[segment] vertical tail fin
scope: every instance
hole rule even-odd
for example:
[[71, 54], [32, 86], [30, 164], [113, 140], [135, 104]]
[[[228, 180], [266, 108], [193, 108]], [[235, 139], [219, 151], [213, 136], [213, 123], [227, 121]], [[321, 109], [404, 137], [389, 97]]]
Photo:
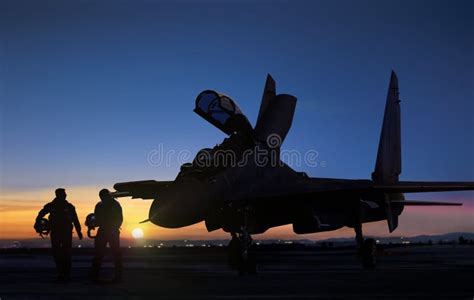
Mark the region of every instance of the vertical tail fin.
[[[387, 97], [382, 128], [380, 137], [375, 169], [372, 175], [373, 181], [384, 184], [391, 183], [398, 183], [401, 170], [401, 145], [400, 122], [400, 104], [399, 96], [398, 81], [396, 73], [392, 69]], [[392, 206], [391, 197], [394, 196], [398, 199], [403, 200], [403, 195], [393, 195], [385, 194], [385, 207], [389, 231], [392, 232], [398, 227], [398, 216], [399, 212]]]
[[386, 103], [382, 128], [380, 138], [375, 169], [371, 176], [373, 180], [379, 183], [393, 183], [398, 182], [398, 178], [401, 172], [401, 147], [400, 124], [400, 104], [399, 96], [398, 81], [396, 73], [392, 70]]
[[270, 74], [267, 75], [267, 76], [263, 94], [262, 97], [261, 104], [257, 120], [257, 124], [262, 122], [264, 112], [265, 112], [268, 106], [270, 101], [276, 96], [276, 84], [274, 80]]
[[[262, 142], [266, 142], [271, 148], [279, 148], [283, 142], [291, 126], [296, 106], [297, 99], [294, 96], [285, 94], [276, 95], [276, 84], [272, 77], [268, 74], [265, 86], [258, 117], [254, 130], [254, 135], [256, 139]], [[268, 144], [270, 141], [271, 145]]]

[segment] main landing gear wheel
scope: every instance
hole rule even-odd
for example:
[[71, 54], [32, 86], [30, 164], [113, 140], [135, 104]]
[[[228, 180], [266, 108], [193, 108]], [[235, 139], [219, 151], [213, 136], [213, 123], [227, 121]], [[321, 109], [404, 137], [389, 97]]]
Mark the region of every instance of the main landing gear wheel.
[[375, 269], [376, 263], [376, 253], [377, 255], [376, 241], [372, 238], [364, 239], [362, 231], [362, 224], [359, 222], [357, 222], [354, 227], [355, 232], [356, 236], [357, 247], [358, 253], [362, 260], [362, 265], [364, 269], [371, 270]]
[[364, 269], [372, 270], [375, 269], [376, 265], [376, 256], [377, 252], [376, 241], [371, 238], [367, 238], [369, 239], [365, 239], [360, 250], [362, 259], [362, 265]]

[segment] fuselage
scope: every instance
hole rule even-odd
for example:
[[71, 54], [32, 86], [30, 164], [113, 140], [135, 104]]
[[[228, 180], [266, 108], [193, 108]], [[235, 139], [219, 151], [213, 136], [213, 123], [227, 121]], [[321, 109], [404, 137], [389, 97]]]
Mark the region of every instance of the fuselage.
[[[333, 230], [346, 226], [352, 226], [358, 220], [354, 220], [354, 209], [360, 209], [360, 221], [365, 222], [386, 220], [386, 212], [383, 204], [387, 196], [392, 200], [403, 200], [403, 194], [385, 194], [374, 192], [362, 194], [356, 191], [349, 190], [338, 192], [321, 193], [309, 197], [304, 195], [315, 189], [327, 185], [347, 185], [349, 181], [317, 178], [310, 178], [304, 173], [295, 171], [280, 161], [276, 164], [269, 163], [261, 165], [250, 154], [245, 164], [214, 170], [198, 169], [182, 170], [174, 182], [155, 199], [150, 209], [149, 218], [154, 224], [168, 228], [178, 228], [205, 221], [208, 231], [220, 229], [230, 232], [239, 232], [242, 224], [243, 211], [246, 210], [249, 221], [249, 232], [253, 234], [262, 233], [272, 227], [291, 224], [296, 233], [308, 233]], [[403, 206], [399, 204], [394, 208], [398, 216], [402, 212]], [[370, 184], [370, 180], [350, 181], [359, 184]], [[347, 205], [340, 205], [343, 198]]]

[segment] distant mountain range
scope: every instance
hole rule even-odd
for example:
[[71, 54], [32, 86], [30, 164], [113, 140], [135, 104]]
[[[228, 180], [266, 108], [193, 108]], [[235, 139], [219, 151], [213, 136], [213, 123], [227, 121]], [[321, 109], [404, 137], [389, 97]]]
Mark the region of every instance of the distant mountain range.
[[[229, 239], [213, 240], [140, 240], [122, 239], [122, 246], [125, 247], [192, 247], [222, 247], [228, 245]], [[422, 235], [410, 237], [404, 237], [400, 236], [392, 237], [371, 237], [377, 240], [381, 244], [400, 244], [423, 243], [428, 243], [451, 242], [458, 242], [460, 236], [467, 240], [474, 240], [474, 233], [466, 232], [454, 232], [440, 235]], [[282, 239], [268, 239], [260, 240], [256, 239], [254, 242], [258, 245], [279, 244], [292, 244], [315, 245], [321, 245], [324, 243], [330, 243], [341, 246], [355, 244], [354, 237], [344, 237], [340, 238], [331, 238], [323, 240], [295, 239], [296, 240]], [[24, 239], [20, 240], [4, 239], [0, 240], [0, 248], [46, 248], [50, 247], [50, 243], [49, 238], [42, 239], [38, 238], [36, 239]], [[93, 240], [84, 237], [84, 240], [74, 242], [74, 247], [93, 247]]]
[[[385, 237], [371, 237], [379, 241], [379, 243], [385, 244], [394, 243], [394, 244], [406, 242], [413, 243], [427, 243], [430, 241], [434, 243], [443, 242], [450, 242], [455, 241], [456, 243], [461, 236], [465, 239], [470, 240], [474, 240], [474, 233], [464, 232], [454, 232], [450, 233], [436, 235], [422, 235], [410, 237], [397, 236]], [[352, 242], [355, 238], [330, 238], [320, 242]]]

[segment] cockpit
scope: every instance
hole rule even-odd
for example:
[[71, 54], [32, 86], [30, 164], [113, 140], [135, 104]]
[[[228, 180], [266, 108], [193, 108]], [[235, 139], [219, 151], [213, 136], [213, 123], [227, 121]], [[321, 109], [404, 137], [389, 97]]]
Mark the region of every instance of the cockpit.
[[[199, 178], [201, 174], [205, 176], [212, 174], [235, 164], [235, 162], [239, 161], [243, 152], [254, 144], [252, 136], [253, 128], [248, 120], [234, 101], [229, 97], [212, 90], [206, 90], [197, 95], [194, 112], [228, 135], [222, 143], [211, 149], [206, 148], [199, 151], [192, 163], [188, 163], [181, 166], [181, 171], [178, 177], [183, 176], [188, 176], [193, 174]], [[225, 152], [225, 156], [221, 155]]]
[[196, 99], [195, 107], [194, 111], [203, 118], [228, 135], [238, 132], [243, 133], [250, 134], [252, 130], [251, 124], [233, 100], [229, 97], [212, 90], [206, 90], [201, 92]]

